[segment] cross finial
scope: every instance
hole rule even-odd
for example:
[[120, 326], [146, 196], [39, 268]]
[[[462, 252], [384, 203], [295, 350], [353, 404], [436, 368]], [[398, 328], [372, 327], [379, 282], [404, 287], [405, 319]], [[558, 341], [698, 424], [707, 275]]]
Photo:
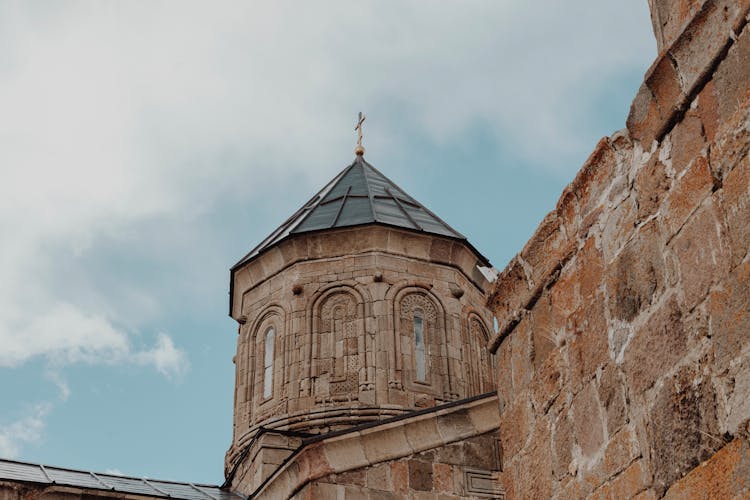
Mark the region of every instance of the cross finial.
[[358, 136], [357, 145], [355, 149], [355, 154], [359, 156], [363, 156], [365, 151], [364, 147], [362, 145], [363, 134], [362, 130], [362, 126], [366, 118], [366, 116], [361, 112], [359, 112], [358, 117], [358, 122], [354, 130], [358, 132]]

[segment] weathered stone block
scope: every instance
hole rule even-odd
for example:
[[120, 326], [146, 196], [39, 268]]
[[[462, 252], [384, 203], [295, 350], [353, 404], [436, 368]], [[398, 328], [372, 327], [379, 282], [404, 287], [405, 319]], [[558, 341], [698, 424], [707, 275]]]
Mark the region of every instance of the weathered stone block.
[[450, 262], [453, 242], [442, 238], [432, 238], [430, 248], [430, 260], [437, 262]]
[[659, 309], [655, 311], [645, 324], [637, 329], [634, 337], [630, 342], [624, 354], [623, 370], [626, 376], [631, 396], [638, 395], [653, 385], [659, 378], [672, 369], [673, 365], [686, 354], [688, 343], [688, 333], [685, 329], [681, 311], [675, 298], [671, 297]]
[[703, 126], [703, 132], [706, 140], [709, 142], [713, 141], [721, 121], [719, 113], [718, 103], [713, 80], [709, 80], [698, 95], [698, 106], [697, 111]]
[[556, 348], [552, 323], [551, 308], [549, 298], [545, 293], [537, 302], [531, 313], [526, 319], [530, 324], [532, 339], [532, 358], [535, 368], [538, 369], [545, 361], [550, 352]]
[[[640, 456], [640, 452], [635, 435], [629, 428], [623, 428], [613, 436], [607, 444], [602, 461], [603, 474], [607, 478], [611, 478], [618, 474], [631, 464], [634, 460]], [[621, 499], [626, 497], [617, 497]]]
[[625, 247], [612, 265], [612, 270], [607, 277], [607, 287], [609, 294], [609, 306], [612, 317], [626, 321], [631, 321], [645, 308], [649, 306], [664, 288], [665, 276], [661, 238], [657, 221], [652, 221], [641, 228], [638, 234]]
[[608, 363], [602, 371], [598, 388], [600, 401], [604, 410], [606, 417], [606, 423], [607, 431], [610, 436], [614, 434], [624, 425], [628, 422], [627, 405], [626, 400], [624, 383], [616, 363]]
[[657, 497], [653, 489], [648, 489], [643, 491], [642, 491], [633, 497], [633, 500], [657, 500]]
[[731, 171], [727, 174], [724, 184], [724, 201], [723, 206], [731, 244], [731, 262], [733, 266], [738, 264], [750, 252], [750, 205], [750, 157], [741, 162]]
[[511, 342], [507, 341], [500, 345], [495, 357], [497, 362], [497, 377], [498, 399], [500, 412], [502, 413], [513, 398], [515, 394], [513, 388], [512, 365], [511, 367], [512, 357]]
[[662, 385], [650, 410], [649, 417], [646, 421], [648, 439], [651, 449], [651, 471], [654, 476], [654, 488], [660, 495], [674, 482], [724, 445], [722, 438], [718, 433], [716, 413], [716, 398], [710, 381], [705, 379], [700, 366], [686, 366]]
[[[662, 121], [667, 119], [671, 113], [676, 110], [680, 102], [684, 97], [684, 91], [681, 87], [677, 70], [671, 58], [667, 57], [658, 57], [643, 79], [651, 90], [659, 110], [659, 117]], [[645, 143], [648, 145], [650, 141]]]
[[611, 484], [605, 483], [600, 486], [595, 490], [593, 491], [591, 495], [586, 497], [589, 500], [613, 500]]
[[511, 360], [513, 385], [514, 391], [518, 394], [527, 385], [533, 375], [532, 346], [530, 331], [530, 325], [528, 321], [521, 321], [514, 331], [509, 340], [511, 348]]
[[602, 231], [601, 240], [602, 250], [605, 266], [608, 266], [620, 250], [630, 239], [635, 230], [635, 222], [637, 211], [634, 194], [629, 194], [626, 198], [612, 209], [607, 211], [603, 216], [604, 226]]
[[578, 308], [581, 304], [580, 293], [580, 283], [577, 263], [571, 262], [562, 270], [560, 276], [549, 291], [549, 300], [551, 308], [551, 323], [556, 327], [564, 326], [566, 322], [566, 318]]
[[677, 233], [688, 218], [711, 192], [714, 182], [707, 160], [704, 156], [698, 156], [681, 178], [677, 180], [664, 205], [662, 221], [665, 237], [668, 238]]
[[726, 240], [726, 230], [713, 203], [710, 201], [701, 207], [685, 225], [680, 232], [674, 239], [671, 246], [679, 262], [681, 281], [681, 288], [683, 292], [685, 309], [692, 310], [706, 295], [711, 284], [729, 270], [729, 251]]
[[518, 478], [519, 484], [523, 485], [523, 496], [527, 498], [551, 498], [553, 480], [550, 438], [550, 422], [548, 418], [538, 420], [531, 437], [527, 452], [523, 453], [518, 460]]
[[414, 490], [421, 491], [432, 491], [433, 487], [433, 472], [432, 463], [415, 460], [410, 460], [407, 462], [408, 466], [409, 488]]
[[[579, 205], [578, 215], [584, 222], [595, 211], [600, 207], [600, 198], [611, 183], [616, 173], [616, 164], [615, 149], [610, 138], [605, 137], [600, 139], [569, 187], [576, 197]], [[575, 234], [574, 228], [566, 227], [566, 231], [570, 234]]]
[[566, 499], [573, 499], [590, 498], [589, 496], [592, 492], [591, 486], [587, 483], [576, 478], [569, 477], [564, 479], [559, 483], [560, 485], [559, 493], [554, 497], [561, 500]]
[[[714, 76], [713, 81], [716, 90], [719, 112], [722, 121], [729, 121], [739, 107], [741, 102], [750, 94], [750, 56], [750, 29], [746, 27], [730, 49], [726, 57], [721, 63]], [[746, 5], [748, 1], [742, 0]]]
[[696, 467], [688, 474], [669, 488], [664, 497], [665, 500], [684, 500], [696, 498], [746, 498], [750, 489], [750, 447], [745, 439], [737, 438], [717, 452], [708, 460]]
[[391, 491], [393, 487], [391, 477], [391, 466], [387, 463], [383, 463], [372, 467], [366, 470], [366, 486], [369, 488]]
[[702, 4], [702, 0], [649, 0], [651, 12], [651, 17], [658, 48], [659, 54], [674, 41], [682, 31], [686, 23], [690, 21]]
[[554, 350], [545, 360], [535, 375], [529, 387], [535, 412], [542, 414], [546, 413], [559, 395], [563, 385], [563, 372], [564, 374], [563, 358], [560, 350]]
[[552, 271], [565, 256], [569, 254], [574, 242], [570, 241], [561, 229], [561, 220], [554, 211], [548, 214], [540, 224], [531, 238], [520, 253], [521, 258], [532, 268], [531, 279], [535, 287], [543, 284]]
[[530, 296], [531, 290], [523, 267], [518, 259], [514, 258], [500, 274], [488, 296], [487, 303], [497, 317], [499, 322], [502, 323], [506, 320], [506, 317], [518, 311], [526, 305]]
[[651, 88], [643, 81], [631, 105], [629, 113], [626, 122], [627, 129], [633, 139], [642, 143], [648, 147], [656, 137], [663, 125], [657, 103]]
[[439, 463], [432, 464], [433, 470], [432, 474], [433, 484], [433, 490], [438, 493], [452, 493], [456, 491], [454, 487], [453, 476], [453, 469], [450, 465]]
[[679, 70], [680, 80], [687, 94], [711, 68], [712, 63], [724, 48], [728, 40], [730, 32], [739, 16], [743, 15], [748, 5], [747, 0], [713, 0], [704, 2], [702, 7], [695, 16], [669, 50], [670, 59], [674, 60]]
[[362, 469], [363, 470], [356, 470], [339, 473], [334, 475], [335, 481], [340, 484], [348, 485], [361, 486], [365, 486], [366, 482], [366, 470]]
[[534, 422], [534, 415], [528, 397], [528, 393], [519, 395], [501, 416], [500, 423], [500, 433], [503, 452], [503, 469], [519, 453], [526, 443]]
[[726, 367], [733, 358], [738, 355], [747, 343], [750, 330], [750, 271], [750, 261], [746, 261], [741, 264], [729, 275], [720, 288], [713, 290], [709, 298], [710, 334], [715, 347], [717, 367]]
[[552, 431], [552, 443], [553, 447], [552, 462], [552, 469], [555, 478], [559, 480], [569, 474], [569, 467], [572, 457], [572, 449], [574, 442], [573, 425], [568, 412], [564, 410], [556, 417]]
[[646, 489], [651, 484], [649, 471], [644, 461], [639, 460], [635, 462], [611, 482], [611, 493], [613, 499], [628, 499], [632, 498], [638, 493]]
[[584, 456], [590, 456], [596, 453], [603, 444], [605, 439], [601, 411], [596, 390], [593, 383], [589, 383], [574, 397], [572, 403], [573, 419], [573, 423], [575, 431], [576, 439]]
[[391, 476], [395, 493], [402, 494], [402, 495], [408, 493], [409, 489], [409, 469], [406, 461], [399, 461], [390, 463], [391, 471]]
[[698, 156], [707, 143], [703, 131], [703, 125], [698, 115], [697, 111], [690, 110], [681, 121], [677, 123], [670, 134], [671, 146], [672, 167], [678, 175]]
[[750, 150], [750, 128], [746, 125], [750, 120], [750, 95], [740, 103], [738, 112], [730, 119], [724, 122], [717, 134], [716, 138], [709, 151], [710, 165], [714, 176], [718, 179], [725, 179], [730, 171], [745, 161]]
[[454, 439], [458, 436], [468, 436], [477, 433], [472, 421], [468, 409], [463, 409], [458, 411], [454, 411], [438, 416], [437, 423], [438, 432], [443, 438], [446, 443], [450, 439]]
[[570, 385], [573, 392], [577, 392], [581, 386], [593, 377], [597, 369], [609, 361], [608, 338], [603, 297], [599, 295], [586, 302], [569, 318], [569, 329], [571, 337], [568, 350]]
[[587, 239], [583, 247], [576, 257], [580, 283], [580, 294], [582, 299], [589, 300], [595, 295], [602, 285], [603, 275], [603, 264], [601, 250], [597, 248], [595, 238], [592, 237]]
[[636, 193], [636, 199], [638, 208], [636, 220], [637, 224], [643, 222], [649, 217], [656, 213], [664, 199], [671, 184], [671, 180], [667, 175], [665, 165], [658, 158], [656, 153], [651, 156], [649, 160], [640, 170], [636, 176], [634, 185]]

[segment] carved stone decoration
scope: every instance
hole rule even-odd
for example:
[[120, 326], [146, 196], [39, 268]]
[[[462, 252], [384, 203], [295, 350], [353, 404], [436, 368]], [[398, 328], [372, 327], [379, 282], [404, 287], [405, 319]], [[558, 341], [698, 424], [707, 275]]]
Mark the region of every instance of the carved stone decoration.
[[320, 304], [318, 328], [316, 339], [316, 368], [315, 372], [316, 382], [316, 393], [320, 395], [350, 394], [358, 392], [360, 363], [359, 344], [359, 328], [360, 324], [359, 309], [356, 299], [351, 293], [339, 292], [328, 297]]
[[467, 349], [468, 358], [474, 361], [468, 365], [468, 378], [467, 383], [469, 395], [478, 395], [495, 389], [495, 380], [494, 376], [495, 364], [491, 357], [487, 345], [489, 339], [489, 335], [486, 328], [481, 320], [476, 315], [470, 315], [468, 323], [468, 344]]
[[[441, 379], [445, 374], [442, 357], [441, 346], [443, 342], [443, 333], [440, 329], [438, 310], [433, 301], [424, 293], [414, 292], [406, 295], [401, 299], [399, 311], [401, 346], [405, 382], [411, 385], [417, 383], [423, 389], [434, 391], [440, 391], [438, 386]], [[420, 350], [415, 334], [415, 321], [419, 321], [422, 345]]]

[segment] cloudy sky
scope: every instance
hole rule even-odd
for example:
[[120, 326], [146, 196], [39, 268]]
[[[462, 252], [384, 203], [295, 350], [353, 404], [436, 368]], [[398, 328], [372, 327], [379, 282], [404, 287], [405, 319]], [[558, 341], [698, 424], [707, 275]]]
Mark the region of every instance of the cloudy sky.
[[646, 1], [574, 0], [539, 2], [512, 0], [312, 2], [0, 1], [0, 457], [156, 478], [222, 483], [223, 456], [231, 437], [235, 325], [227, 316], [228, 268], [352, 160], [356, 112], [366, 112], [365, 139], [368, 160], [461, 232], [500, 269], [519, 250], [601, 137], [623, 127], [628, 108], [655, 50]]

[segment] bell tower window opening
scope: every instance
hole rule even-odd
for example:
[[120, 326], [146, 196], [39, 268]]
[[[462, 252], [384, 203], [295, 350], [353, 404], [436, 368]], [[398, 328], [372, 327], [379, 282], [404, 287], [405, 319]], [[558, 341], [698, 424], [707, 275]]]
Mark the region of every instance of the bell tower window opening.
[[413, 320], [415, 351], [415, 377], [417, 381], [426, 381], [426, 359], [424, 335], [424, 331], [423, 316], [422, 312], [418, 310], [414, 312]]
[[273, 382], [273, 369], [274, 355], [275, 331], [273, 326], [266, 331], [264, 341], [264, 367], [263, 390], [263, 398], [267, 399], [272, 396]]

